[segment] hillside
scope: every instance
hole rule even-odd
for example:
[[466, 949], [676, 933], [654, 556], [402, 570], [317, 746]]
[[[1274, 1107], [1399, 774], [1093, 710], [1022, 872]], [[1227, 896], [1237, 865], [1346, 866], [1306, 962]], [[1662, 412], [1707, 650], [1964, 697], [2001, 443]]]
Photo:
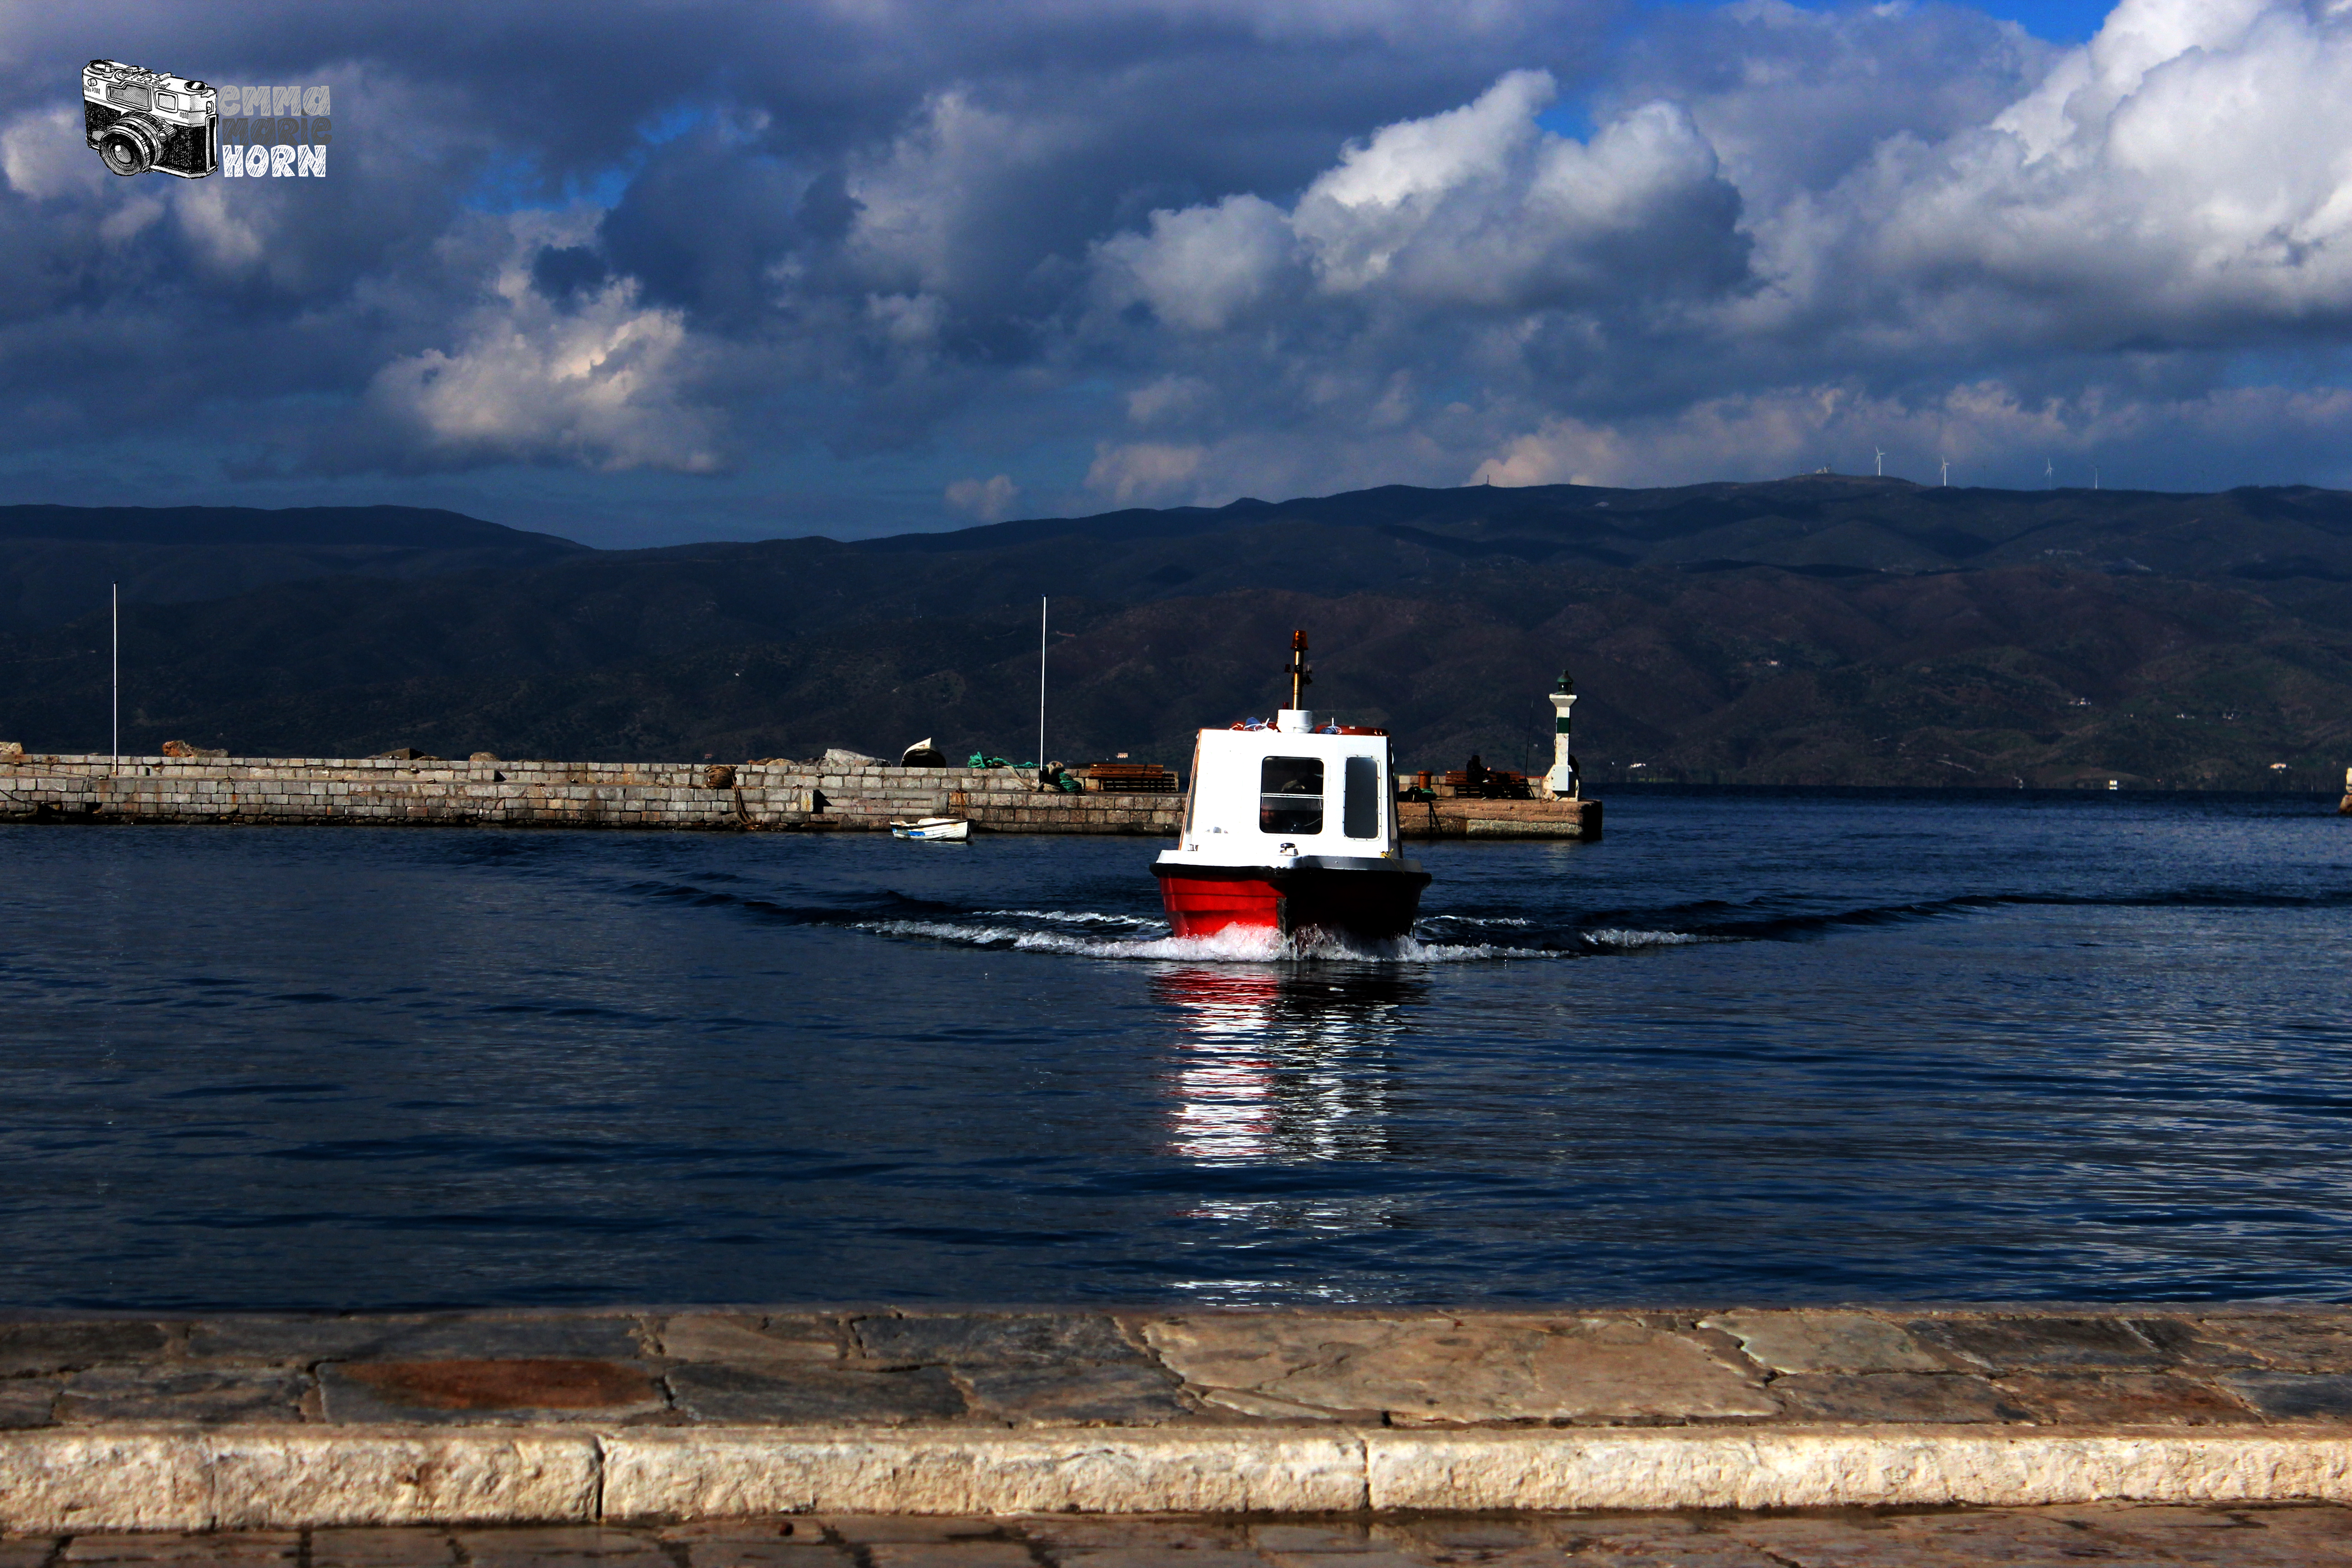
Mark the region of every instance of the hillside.
[[115, 584], [130, 604], [185, 603], [222, 597], [263, 586], [338, 574], [398, 578], [530, 564], [583, 551], [570, 541], [512, 530], [449, 511], [398, 507], [268, 510], [238, 508], [84, 508], [0, 505], [0, 630], [30, 629], [68, 622], [105, 605]]
[[[1274, 707], [1288, 629], [1307, 626], [1316, 640], [1315, 706], [1392, 728], [1409, 764], [1455, 765], [1473, 749], [1510, 765], [1545, 747], [1542, 695], [1564, 663], [1578, 676], [1580, 751], [1594, 781], [1660, 775], [1729, 782], [2063, 784], [2095, 778], [2233, 789], [2338, 777], [2352, 745], [2352, 495], [2299, 489], [2185, 497], [2109, 491], [1999, 492], [1812, 475], [1787, 481], [1651, 491], [1396, 488], [1315, 500], [1047, 520], [856, 543], [805, 539], [620, 552], [536, 544], [539, 558], [394, 576], [344, 571], [198, 601], [141, 605], [125, 616], [125, 744], [147, 750], [172, 736], [247, 751], [321, 755], [415, 745], [436, 752], [575, 757], [807, 755], [833, 744], [888, 752], [919, 737], [1026, 759], [1034, 752], [1036, 595], [1054, 596], [1049, 751], [1070, 761], [1125, 752], [1181, 763], [1194, 729]], [[104, 745], [103, 617], [0, 636], [0, 734], [49, 751]]]

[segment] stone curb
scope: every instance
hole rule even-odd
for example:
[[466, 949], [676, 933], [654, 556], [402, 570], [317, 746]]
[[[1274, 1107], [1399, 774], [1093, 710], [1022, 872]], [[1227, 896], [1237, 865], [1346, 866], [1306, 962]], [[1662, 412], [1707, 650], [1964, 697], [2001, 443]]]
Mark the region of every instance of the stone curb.
[[418, 1524], [548, 1524], [696, 1520], [781, 1512], [940, 1514], [1312, 1513], [1421, 1510], [1761, 1509], [1963, 1504], [2015, 1507], [2123, 1500], [2153, 1502], [2352, 1501], [2352, 1437], [2326, 1431], [2010, 1430], [1958, 1433], [1947, 1428], [1400, 1431], [1386, 1428], [961, 1433], [813, 1428], [457, 1428], [339, 1431], [289, 1426], [211, 1430], [175, 1427], [14, 1433], [0, 1440], [0, 1529], [12, 1531], [186, 1531]]

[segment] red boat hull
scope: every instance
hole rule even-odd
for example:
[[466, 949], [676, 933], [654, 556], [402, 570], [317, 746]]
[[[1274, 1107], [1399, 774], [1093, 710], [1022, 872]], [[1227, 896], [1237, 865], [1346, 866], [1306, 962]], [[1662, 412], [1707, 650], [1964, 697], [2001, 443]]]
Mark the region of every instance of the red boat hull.
[[1232, 929], [1272, 931], [1285, 936], [1321, 935], [1368, 940], [1392, 940], [1409, 933], [1428, 874], [1418, 869], [1241, 867], [1228, 868], [1186, 865], [1154, 868], [1173, 933], [1180, 937], [1206, 937]]

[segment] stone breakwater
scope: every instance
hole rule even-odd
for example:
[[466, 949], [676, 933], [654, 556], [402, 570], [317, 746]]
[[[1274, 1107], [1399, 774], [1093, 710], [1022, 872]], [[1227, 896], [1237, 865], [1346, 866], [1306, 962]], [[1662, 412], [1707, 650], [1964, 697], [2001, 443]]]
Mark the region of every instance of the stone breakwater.
[[2046, 1507], [2122, 1500], [2197, 1506], [2352, 1499], [2352, 1314], [2341, 1310], [2154, 1307], [2097, 1310], [736, 1310], [18, 1321], [0, 1329], [1, 1531], [64, 1531], [702, 1520], [763, 1514], [1408, 1514], [1421, 1510]]
[[[112, 757], [0, 753], [0, 821], [491, 826], [805, 831], [885, 831], [893, 820], [938, 816], [967, 818], [985, 832], [1173, 836], [1182, 825], [1183, 796], [1171, 794], [1040, 791], [1018, 770], [781, 763], [719, 764], [395, 759]], [[1601, 802], [1448, 800], [1399, 803], [1399, 823], [1407, 837], [1598, 838], [1602, 826]]]
[[0, 819], [96, 822], [426, 825], [878, 832], [894, 819], [951, 815], [994, 832], [1172, 835], [1181, 821], [1181, 795], [1040, 792], [1016, 770], [772, 763], [721, 764], [292, 758], [30, 756], [0, 767]]

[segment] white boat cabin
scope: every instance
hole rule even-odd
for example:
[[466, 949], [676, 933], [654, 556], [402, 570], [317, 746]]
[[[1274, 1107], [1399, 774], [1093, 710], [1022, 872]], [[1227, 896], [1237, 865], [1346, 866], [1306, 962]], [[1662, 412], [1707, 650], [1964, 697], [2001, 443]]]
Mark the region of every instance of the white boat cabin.
[[1317, 727], [1310, 711], [1283, 709], [1273, 725], [1199, 731], [1180, 847], [1162, 860], [1232, 865], [1277, 864], [1298, 857], [1391, 858], [1400, 854], [1391, 742], [1385, 733]]

